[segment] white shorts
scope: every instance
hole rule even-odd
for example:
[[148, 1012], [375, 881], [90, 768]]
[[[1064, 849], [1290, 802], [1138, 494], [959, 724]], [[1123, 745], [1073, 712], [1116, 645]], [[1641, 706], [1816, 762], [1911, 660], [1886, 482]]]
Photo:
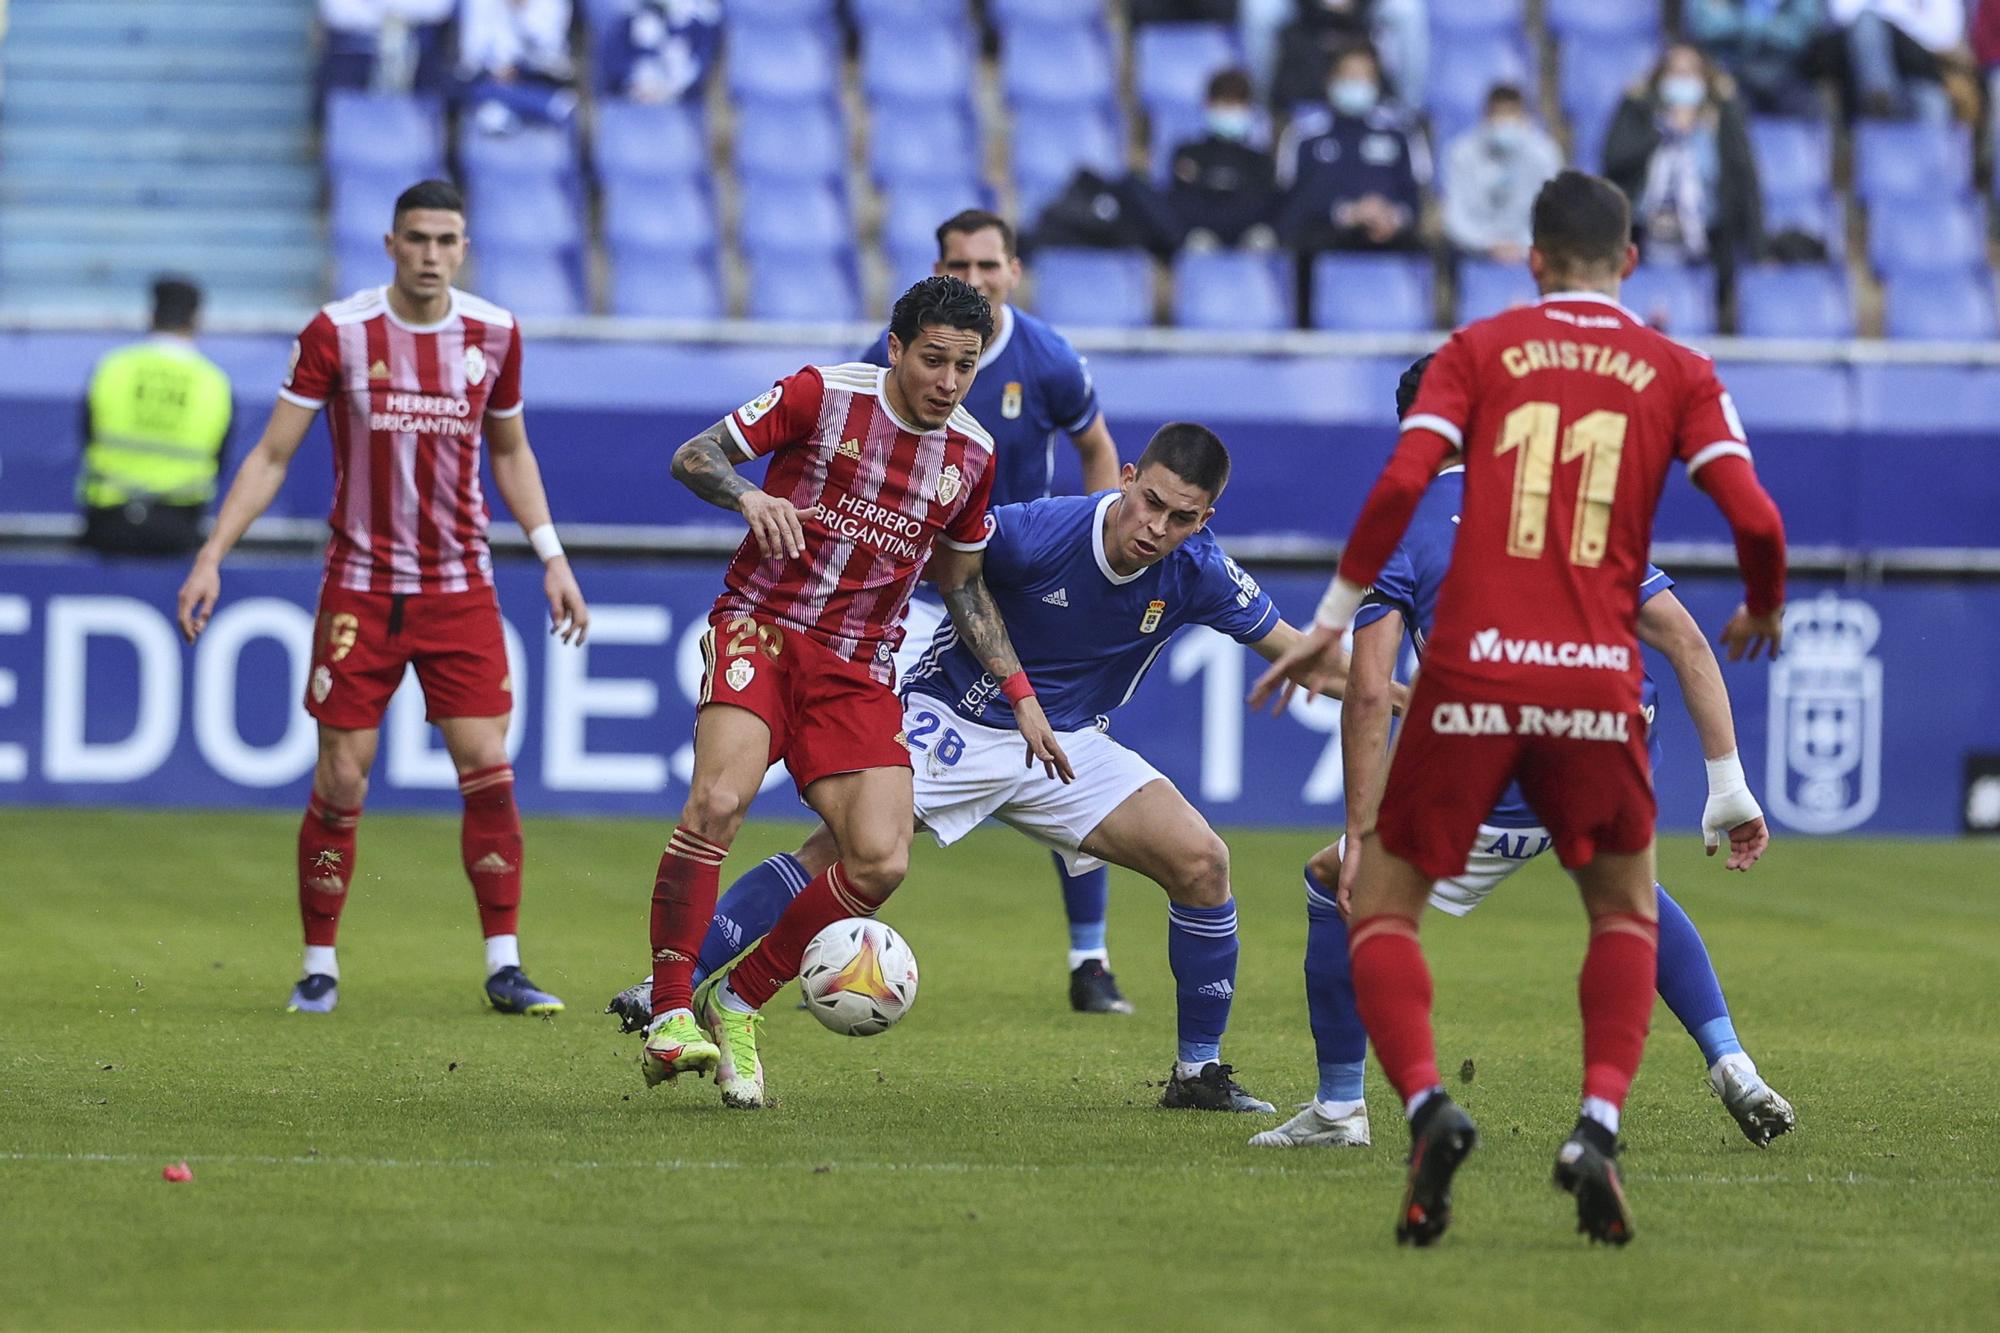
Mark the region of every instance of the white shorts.
[[[1465, 916], [1516, 871], [1550, 848], [1553, 840], [1544, 828], [1504, 828], [1481, 824], [1463, 874], [1435, 882], [1428, 900], [1431, 907], [1457, 917]], [[1339, 841], [1344, 856], [1345, 836]]]
[[1105, 862], [1080, 852], [1080, 843], [1123, 802], [1162, 774], [1143, 758], [1095, 727], [1058, 733], [1058, 739], [1076, 774], [1072, 784], [1051, 778], [1040, 764], [1027, 765], [1025, 743], [1018, 732], [969, 722], [932, 696], [914, 691], [904, 699], [904, 727], [912, 758], [916, 820], [944, 847], [965, 836], [987, 818], [997, 818], [1059, 854], [1073, 875], [1099, 867]]

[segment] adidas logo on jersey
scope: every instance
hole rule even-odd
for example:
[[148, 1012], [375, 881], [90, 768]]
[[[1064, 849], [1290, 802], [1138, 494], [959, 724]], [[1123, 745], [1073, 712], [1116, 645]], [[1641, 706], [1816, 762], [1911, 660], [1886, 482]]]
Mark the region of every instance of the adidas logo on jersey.
[[501, 853], [495, 851], [487, 854], [473, 864], [470, 868], [475, 873], [497, 874], [510, 872], [513, 867]]
[[836, 449], [836, 453], [840, 456], [858, 460], [862, 454], [859, 439], [851, 437], [840, 442]]
[[1059, 588], [1052, 592], [1044, 595], [1041, 599], [1044, 603], [1056, 607], [1067, 608], [1069, 604], [1065, 588]]
[[1203, 995], [1215, 998], [1228, 999], [1233, 997], [1233, 983], [1225, 977], [1213, 982], [1207, 983], [1197, 988], [1197, 993]]
[[385, 361], [378, 359], [370, 365], [368, 373], [370, 379], [385, 379], [389, 377], [389, 371]]

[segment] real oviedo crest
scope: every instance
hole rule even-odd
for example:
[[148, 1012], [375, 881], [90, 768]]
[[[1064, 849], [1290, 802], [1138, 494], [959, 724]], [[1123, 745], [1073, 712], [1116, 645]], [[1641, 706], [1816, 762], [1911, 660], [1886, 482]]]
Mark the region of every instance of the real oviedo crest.
[[1881, 794], [1883, 663], [1869, 654], [1880, 634], [1880, 617], [1868, 603], [1828, 592], [1811, 601], [1788, 608], [1784, 616], [1784, 652], [1771, 671], [1766, 793], [1771, 812], [1788, 826], [1807, 833], [1830, 834], [1860, 826], [1876, 812]]

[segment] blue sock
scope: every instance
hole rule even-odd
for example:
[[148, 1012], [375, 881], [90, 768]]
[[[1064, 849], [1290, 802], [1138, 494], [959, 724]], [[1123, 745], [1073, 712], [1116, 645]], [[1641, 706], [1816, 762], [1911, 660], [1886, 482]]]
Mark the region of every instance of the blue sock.
[[794, 855], [787, 853], [767, 858], [736, 879], [720, 899], [699, 953], [693, 981], [698, 986], [707, 976], [733, 959], [745, 946], [769, 932], [795, 896], [804, 889], [811, 878]]
[[1102, 952], [1105, 948], [1108, 901], [1108, 872], [1103, 866], [1072, 876], [1059, 854], [1051, 853], [1062, 888], [1069, 929], [1071, 953]]
[[1200, 1063], [1218, 1060], [1221, 1039], [1228, 1022], [1239, 951], [1236, 908], [1233, 899], [1212, 909], [1169, 903], [1169, 963], [1176, 981], [1178, 1012], [1178, 1059]]
[[1699, 932], [1684, 911], [1662, 887], [1657, 889], [1659, 914], [1658, 993], [1700, 1048], [1705, 1062], [1711, 1066], [1724, 1055], [1742, 1052], [1725, 999]]
[[1307, 904], [1308, 929], [1304, 968], [1310, 1023], [1315, 1043], [1319, 1074], [1317, 1100], [1330, 1103], [1362, 1101], [1366, 1063], [1366, 1031], [1359, 1017], [1351, 979], [1347, 925], [1336, 908], [1334, 894], [1308, 870], [1304, 874]]

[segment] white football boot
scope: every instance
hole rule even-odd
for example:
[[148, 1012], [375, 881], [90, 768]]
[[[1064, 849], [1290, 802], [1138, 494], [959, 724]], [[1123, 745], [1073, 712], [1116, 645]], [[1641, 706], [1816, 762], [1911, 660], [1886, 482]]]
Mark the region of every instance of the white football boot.
[[1276, 1148], [1307, 1147], [1365, 1147], [1371, 1145], [1369, 1118], [1365, 1104], [1349, 1115], [1337, 1120], [1328, 1118], [1320, 1111], [1318, 1102], [1302, 1103], [1298, 1113], [1281, 1125], [1253, 1136], [1248, 1141], [1249, 1146]]

